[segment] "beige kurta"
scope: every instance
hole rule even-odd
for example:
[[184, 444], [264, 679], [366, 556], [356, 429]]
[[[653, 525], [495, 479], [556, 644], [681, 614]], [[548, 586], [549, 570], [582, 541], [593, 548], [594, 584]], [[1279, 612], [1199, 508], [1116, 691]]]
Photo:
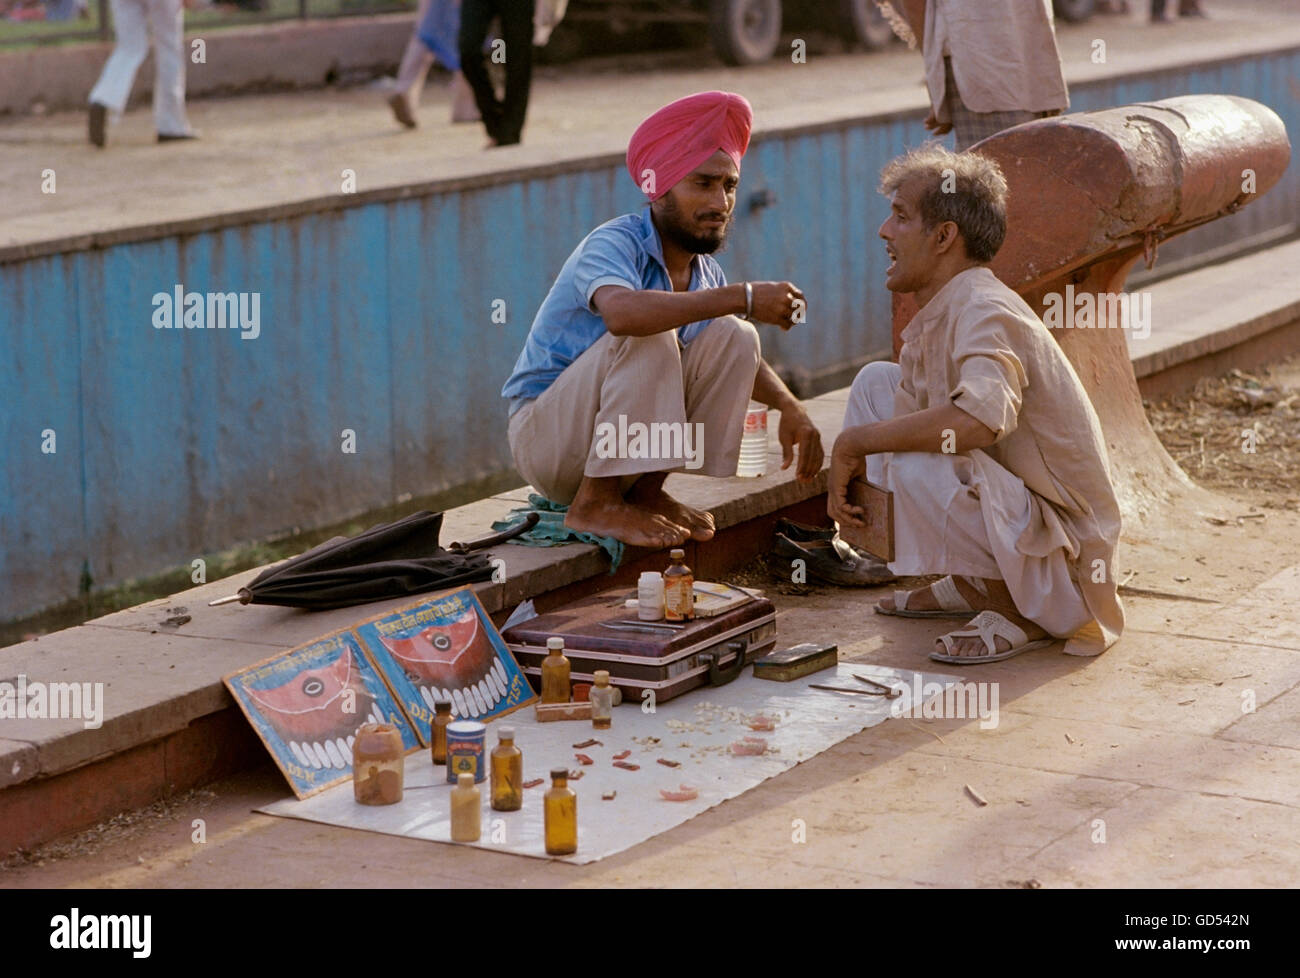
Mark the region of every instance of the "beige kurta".
[[[1123, 629], [1124, 615], [1117, 593], [1115, 556], [1120, 533], [1120, 518], [1099, 421], [1074, 369], [1044, 325], [1024, 301], [983, 266], [957, 274], [918, 313], [904, 331], [899, 363], [901, 382], [895, 394], [895, 414], [910, 413], [950, 401], [999, 434], [996, 443], [970, 455], [977, 468], [998, 465], [1018, 477], [1031, 492], [1029, 520], [1015, 538], [1015, 551], [1028, 560], [1042, 559], [1062, 550], [1093, 620], [1072, 636], [1064, 651], [1075, 654], [1096, 654], [1113, 644]], [[1014, 508], [1012, 500], [981, 499], [986, 521]], [[1005, 480], [988, 478], [981, 492], [996, 493]], [[986, 526], [990, 538], [1001, 528]]]
[[927, 86], [937, 119], [942, 123], [952, 122], [945, 89], [944, 53], [950, 53], [954, 77], [964, 105], [974, 113], [1014, 111], [1041, 112], [1066, 109], [1069, 102], [1055, 37], [1050, 0], [927, 0], [922, 52], [925, 63]]

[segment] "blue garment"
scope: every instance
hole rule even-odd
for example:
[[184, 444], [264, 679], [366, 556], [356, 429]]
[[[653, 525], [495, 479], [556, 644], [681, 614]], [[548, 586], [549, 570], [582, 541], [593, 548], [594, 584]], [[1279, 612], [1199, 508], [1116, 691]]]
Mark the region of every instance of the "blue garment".
[[460, 71], [458, 43], [460, 16], [460, 0], [432, 0], [416, 31], [421, 41], [450, 72]]
[[540, 547], [560, 546], [567, 543], [578, 542], [596, 545], [606, 552], [611, 561], [610, 574], [614, 573], [621, 563], [625, 548], [624, 544], [616, 539], [573, 530], [563, 524], [569, 507], [555, 502], [538, 494], [530, 493], [528, 506], [511, 510], [510, 518], [492, 523], [492, 529], [499, 532], [515, 525], [520, 517], [536, 512], [540, 518], [537, 524], [530, 530], [512, 539], [507, 543]]
[[[502, 389], [502, 396], [511, 399], [510, 415], [528, 401], [540, 396], [558, 377], [560, 373], [606, 333], [605, 321], [590, 307], [593, 294], [603, 285], [618, 285], [634, 290], [674, 290], [663, 257], [662, 246], [648, 206], [639, 214], [624, 215], [607, 222], [590, 233], [568, 257], [535, 318], [514, 370]], [[727, 283], [719, 262], [707, 254], [694, 257], [689, 291], [717, 288]], [[682, 346], [688, 345], [711, 320], [702, 320], [677, 328]]]

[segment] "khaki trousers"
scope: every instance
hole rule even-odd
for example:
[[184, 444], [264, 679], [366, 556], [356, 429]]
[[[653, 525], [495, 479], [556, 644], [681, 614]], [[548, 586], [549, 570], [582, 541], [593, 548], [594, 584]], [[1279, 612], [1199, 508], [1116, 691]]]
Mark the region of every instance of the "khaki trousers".
[[650, 472], [687, 470], [719, 478], [735, 475], [744, 421], [760, 359], [760, 342], [754, 326], [733, 316], [714, 318], [685, 349], [679, 345], [675, 329], [645, 338], [606, 334], [566, 368], [544, 393], [518, 410], [509, 423], [509, 443], [519, 474], [547, 498], [566, 505], [573, 500], [584, 477], [620, 477], [624, 493], [642, 475]]

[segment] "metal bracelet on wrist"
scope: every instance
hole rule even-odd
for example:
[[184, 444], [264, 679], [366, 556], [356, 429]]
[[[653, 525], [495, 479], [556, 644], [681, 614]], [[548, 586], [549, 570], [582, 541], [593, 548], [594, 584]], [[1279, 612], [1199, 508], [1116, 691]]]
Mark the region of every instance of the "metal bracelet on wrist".
[[751, 282], [747, 281], [743, 283], [745, 292], [746, 306], [745, 313], [742, 318], [747, 321], [751, 321], [753, 300], [753, 288]]

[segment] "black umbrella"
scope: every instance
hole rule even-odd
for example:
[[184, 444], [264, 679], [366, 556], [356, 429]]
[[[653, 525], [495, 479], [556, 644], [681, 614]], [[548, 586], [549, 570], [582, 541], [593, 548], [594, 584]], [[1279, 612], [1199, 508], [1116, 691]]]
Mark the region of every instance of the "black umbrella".
[[453, 543], [445, 550], [437, 543], [444, 514], [420, 511], [393, 523], [377, 525], [352, 538], [335, 538], [263, 572], [236, 594], [209, 602], [212, 606], [234, 602], [268, 604], [316, 610], [328, 610], [490, 579], [493, 569], [486, 553], [470, 553], [515, 537], [535, 525], [539, 516], [533, 513], [501, 532], [468, 544]]

